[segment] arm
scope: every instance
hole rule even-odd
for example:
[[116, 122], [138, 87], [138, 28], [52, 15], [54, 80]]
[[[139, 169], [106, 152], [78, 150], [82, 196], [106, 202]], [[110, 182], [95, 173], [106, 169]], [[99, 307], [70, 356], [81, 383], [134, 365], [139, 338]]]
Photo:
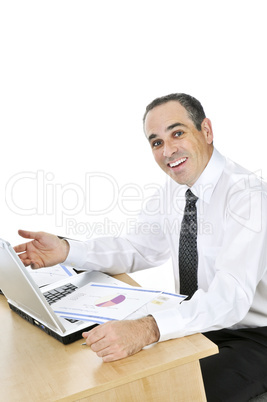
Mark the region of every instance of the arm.
[[[199, 278], [204, 278], [203, 284], [190, 300], [182, 303], [173, 309], [153, 313], [161, 334], [160, 341], [184, 336], [200, 332], [204, 332], [232, 327], [267, 326], [266, 304], [267, 264], [267, 250], [266, 246], [267, 232], [267, 202], [266, 195], [255, 191], [238, 196], [238, 192], [232, 197], [230, 205], [224, 219], [220, 224], [220, 216], [218, 212], [218, 220], [214, 222], [215, 234], [220, 233], [220, 240], [215, 243], [216, 237], [213, 242], [209, 241], [214, 235], [210, 236], [203, 233], [199, 238]], [[218, 209], [216, 204], [214, 210]]]
[[24, 243], [13, 248], [18, 253], [21, 260], [25, 266], [31, 265], [33, 269], [44, 267], [52, 266], [62, 262], [66, 259], [69, 252], [69, 246], [68, 242], [63, 239], [59, 239], [57, 236], [43, 232], [34, 232], [19, 230], [19, 234], [24, 238], [29, 239], [34, 239], [30, 242]]
[[149, 244], [145, 236], [126, 236], [124, 237], [103, 237], [94, 239], [87, 241], [82, 241], [68, 240], [70, 247], [70, 251], [68, 257], [65, 262], [65, 264], [81, 270], [92, 270], [105, 272], [111, 275], [123, 273], [129, 273], [161, 265], [169, 259], [170, 253], [168, 245], [159, 235], [154, 241], [151, 240]]
[[[33, 239], [33, 241], [15, 247], [15, 252], [20, 253], [20, 258], [25, 265], [30, 265], [35, 268], [54, 265], [63, 262], [66, 264], [82, 270], [93, 270], [106, 272], [112, 275], [119, 274], [125, 272], [132, 272], [160, 265], [167, 261], [170, 256], [170, 252], [169, 245], [161, 228], [160, 219], [163, 217], [158, 213], [156, 217], [143, 211], [140, 215], [138, 220], [132, 220], [125, 224], [125, 237], [115, 237], [107, 236], [86, 241], [77, 241], [68, 239], [68, 242], [50, 234], [42, 232], [35, 232], [19, 231], [19, 234], [26, 239]], [[157, 211], [158, 197], [147, 202], [150, 206], [148, 210]]]
[[152, 316], [148, 316], [137, 320], [113, 321], [98, 326], [92, 329], [91, 331], [83, 333], [83, 336], [86, 340], [86, 344], [103, 359], [104, 362], [108, 362], [118, 360], [134, 354], [141, 350], [144, 347], [158, 341], [160, 334], [156, 322]]

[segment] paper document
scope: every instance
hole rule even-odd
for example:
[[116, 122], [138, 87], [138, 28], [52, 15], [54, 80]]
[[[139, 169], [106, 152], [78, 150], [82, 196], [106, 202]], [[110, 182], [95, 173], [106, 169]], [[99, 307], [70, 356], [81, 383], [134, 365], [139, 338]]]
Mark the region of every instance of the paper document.
[[161, 292], [158, 296], [127, 317], [127, 319], [136, 319], [144, 317], [154, 313], [155, 312], [164, 310], [174, 308], [182, 302], [187, 296], [182, 295], [178, 294], [169, 293], [165, 292]]
[[59, 264], [54, 266], [45, 268], [37, 269], [32, 269], [29, 267], [27, 268], [32, 277], [38, 286], [39, 287], [54, 283], [55, 282], [65, 278], [69, 276], [77, 275], [77, 274], [72, 267], [69, 267], [62, 264]]
[[160, 291], [142, 289], [141, 287], [116, 286], [97, 283], [90, 283], [76, 290], [72, 293], [52, 305], [52, 307], [55, 313], [65, 318], [87, 321], [92, 321], [100, 324], [108, 321], [117, 320], [123, 320], [129, 315], [161, 294]]

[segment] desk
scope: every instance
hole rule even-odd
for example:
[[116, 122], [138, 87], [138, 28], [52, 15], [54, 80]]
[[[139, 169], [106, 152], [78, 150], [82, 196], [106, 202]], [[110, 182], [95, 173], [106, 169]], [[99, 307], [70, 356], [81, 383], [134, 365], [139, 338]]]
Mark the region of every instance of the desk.
[[[105, 363], [88, 347], [81, 345], [83, 340], [77, 341], [69, 345], [64, 345], [42, 331], [27, 322], [10, 310], [4, 296], [0, 296], [1, 336], [0, 349], [1, 353], [0, 362], [0, 400], [6, 402], [25, 401], [30, 402], [59, 400], [64, 401], [117, 402], [152, 401], [177, 402], [206, 401], [199, 363], [199, 359], [217, 353], [217, 346], [200, 334], [185, 337], [156, 344], [144, 349], [135, 355], [115, 362]], [[118, 275], [117, 278], [131, 284], [137, 284], [126, 275]]]

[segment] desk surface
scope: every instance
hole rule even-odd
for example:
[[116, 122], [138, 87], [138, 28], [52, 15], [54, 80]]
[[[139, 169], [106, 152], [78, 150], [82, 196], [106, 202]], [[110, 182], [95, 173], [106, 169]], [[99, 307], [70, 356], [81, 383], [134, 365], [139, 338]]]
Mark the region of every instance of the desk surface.
[[[0, 399], [6, 401], [52, 401], [61, 399], [66, 400], [80, 400], [84, 398], [95, 401], [94, 396], [114, 388], [119, 387], [134, 381], [146, 378], [188, 363], [193, 362], [217, 352], [217, 347], [201, 334], [159, 343], [145, 349], [133, 356], [111, 363], [103, 363], [101, 359], [87, 347], [82, 345], [82, 339], [69, 345], [64, 345], [39, 329], [27, 322], [10, 310], [4, 296], [0, 294], [1, 338], [0, 381]], [[116, 277], [129, 283], [135, 284], [129, 277], [124, 275]]]

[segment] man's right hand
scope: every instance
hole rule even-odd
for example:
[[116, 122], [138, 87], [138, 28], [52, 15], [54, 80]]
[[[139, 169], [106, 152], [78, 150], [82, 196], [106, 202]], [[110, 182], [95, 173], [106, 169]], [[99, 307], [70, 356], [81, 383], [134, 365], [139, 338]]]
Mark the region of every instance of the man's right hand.
[[67, 241], [59, 238], [55, 235], [43, 232], [34, 232], [22, 230], [17, 231], [21, 237], [28, 239], [33, 239], [32, 241], [24, 243], [14, 247], [14, 250], [18, 253], [21, 260], [24, 264], [26, 266], [30, 265], [34, 269], [51, 266], [61, 263], [67, 258], [69, 251], [69, 245]]

